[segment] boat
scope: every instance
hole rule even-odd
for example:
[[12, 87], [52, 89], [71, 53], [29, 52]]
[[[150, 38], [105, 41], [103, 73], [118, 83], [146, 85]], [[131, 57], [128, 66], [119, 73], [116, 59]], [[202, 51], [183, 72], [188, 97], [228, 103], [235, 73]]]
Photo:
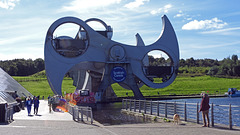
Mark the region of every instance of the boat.
[[74, 93], [66, 94], [66, 98], [69, 103], [74, 105], [83, 106], [95, 107], [96, 106], [95, 93], [93, 92], [88, 91], [90, 90], [75, 90], [75, 92]]
[[237, 88], [229, 88], [228, 91], [228, 93], [227, 93], [229, 97], [240, 97], [240, 90], [237, 90]]

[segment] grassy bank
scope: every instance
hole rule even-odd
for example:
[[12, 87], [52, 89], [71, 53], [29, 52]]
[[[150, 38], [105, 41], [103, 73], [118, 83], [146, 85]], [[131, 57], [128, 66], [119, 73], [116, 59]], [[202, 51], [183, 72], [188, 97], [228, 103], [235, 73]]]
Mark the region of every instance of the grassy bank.
[[[203, 91], [207, 92], [210, 94], [223, 94], [229, 90], [227, 89], [232, 87], [235, 88], [240, 89], [240, 79], [219, 78], [215, 77], [205, 76], [183, 76], [179, 75], [176, 79], [170, 86], [160, 89], [156, 89], [150, 88], [144, 85], [144, 86], [140, 88], [140, 89], [144, 96], [149, 96], [170, 95], [190, 95], [199, 94]], [[46, 78], [42, 78], [36, 77], [30, 76], [32, 77], [14, 77], [18, 82], [30, 92], [34, 95], [39, 95], [47, 97], [49, 95], [53, 95], [53, 93], [50, 88]], [[130, 90], [123, 89], [122, 87], [117, 84], [113, 84], [112, 86], [117, 96], [120, 97], [133, 96], [133, 92]], [[72, 92], [76, 89], [75, 88], [72, 84], [74, 83], [73, 82], [71, 78], [65, 78], [63, 81], [62, 88], [62, 92], [66, 91], [68, 93]], [[128, 95], [125, 94], [128, 93]]]
[[[31, 93], [36, 96], [40, 95], [41, 96], [48, 97], [48, 95], [54, 95], [50, 87], [46, 78], [42, 78], [30, 76], [28, 77], [12, 77], [17, 81], [26, 89]], [[65, 91], [68, 93], [72, 93], [75, 89], [76, 88], [72, 85], [73, 83], [73, 82], [71, 78], [64, 78], [62, 85], [62, 89], [63, 93]]]
[[[215, 77], [205, 76], [198, 76], [194, 77], [188, 76], [178, 76], [174, 82], [170, 85], [167, 87], [160, 89], [155, 89], [144, 86], [140, 88], [144, 96], [149, 96], [168, 95], [190, 95], [199, 94], [203, 91], [207, 92], [210, 94], [223, 94], [231, 87], [240, 89], [240, 79], [219, 78]], [[116, 94], [121, 97], [126, 96], [126, 92], [128, 92], [128, 95], [131, 96], [133, 95], [132, 91], [128, 90], [124, 90], [119, 86], [116, 84], [113, 85]]]

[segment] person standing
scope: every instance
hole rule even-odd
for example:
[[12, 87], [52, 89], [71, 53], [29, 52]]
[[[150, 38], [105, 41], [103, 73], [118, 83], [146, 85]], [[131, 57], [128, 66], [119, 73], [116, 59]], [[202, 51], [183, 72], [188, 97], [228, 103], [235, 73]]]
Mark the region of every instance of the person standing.
[[40, 104], [39, 99], [38, 97], [37, 97], [36, 96], [33, 102], [34, 104], [34, 114], [37, 115], [38, 114], [39, 102]]
[[49, 112], [50, 114], [52, 109], [52, 103], [53, 101], [52, 96], [51, 98], [49, 94], [48, 100]]
[[[210, 126], [209, 123], [209, 107], [210, 109], [209, 102], [209, 96], [207, 94], [203, 93], [202, 94], [203, 97], [202, 98], [199, 112], [203, 111], [202, 112], [203, 122], [203, 127], [209, 127]], [[206, 124], [206, 119], [204, 118], [207, 118], [207, 122]]]
[[28, 114], [29, 117], [31, 113], [31, 110], [32, 102], [30, 98], [29, 97], [25, 104], [27, 108]]

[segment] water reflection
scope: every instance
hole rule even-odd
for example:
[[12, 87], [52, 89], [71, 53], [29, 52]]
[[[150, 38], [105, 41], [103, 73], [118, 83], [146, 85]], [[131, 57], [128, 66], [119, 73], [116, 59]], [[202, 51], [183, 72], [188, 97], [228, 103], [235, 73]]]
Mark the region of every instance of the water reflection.
[[97, 103], [97, 107], [94, 109], [93, 110], [93, 116], [94, 120], [95, 120], [104, 125], [114, 125], [125, 124], [142, 123], [146, 123], [151, 121], [149, 120], [144, 119], [141, 117], [130, 115], [125, 114], [121, 113], [122, 103], [120, 102], [116, 102], [116, 103], [98, 104]]

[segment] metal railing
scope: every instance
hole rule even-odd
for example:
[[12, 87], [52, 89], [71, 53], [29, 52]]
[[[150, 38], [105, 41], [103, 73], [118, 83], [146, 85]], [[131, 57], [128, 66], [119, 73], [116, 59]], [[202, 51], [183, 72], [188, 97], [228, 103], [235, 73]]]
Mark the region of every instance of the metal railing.
[[7, 117], [6, 117], [5, 121], [9, 121], [9, 122], [13, 121], [14, 107], [11, 105], [7, 107], [6, 114]]
[[[179, 114], [181, 119], [185, 121], [195, 122], [199, 124], [202, 119], [199, 114], [199, 103], [174, 102], [153, 101], [141, 100], [127, 99], [123, 99], [122, 102], [122, 109], [135, 112], [147, 114], [154, 115], [167, 118], [172, 118], [175, 113]], [[215, 125], [222, 126], [228, 125], [229, 129], [233, 129], [233, 126], [237, 126], [240, 127], [240, 120], [239, 116], [240, 112], [240, 106], [226, 105], [217, 105], [211, 104], [211, 106], [209, 116], [211, 123], [212, 127], [217, 126]]]
[[87, 106], [76, 106], [78, 105], [72, 106], [68, 104], [67, 107], [69, 108], [67, 108], [69, 113], [73, 116], [73, 120], [76, 121], [83, 121], [81, 122], [85, 121], [89, 121], [90, 118], [90, 123], [93, 124], [93, 119], [92, 108]]
[[13, 120], [13, 115], [15, 111], [14, 110], [14, 104], [1, 103], [0, 106], [0, 112], [1, 110], [0, 115], [1, 119], [0, 117], [0, 122], [12, 122]]

